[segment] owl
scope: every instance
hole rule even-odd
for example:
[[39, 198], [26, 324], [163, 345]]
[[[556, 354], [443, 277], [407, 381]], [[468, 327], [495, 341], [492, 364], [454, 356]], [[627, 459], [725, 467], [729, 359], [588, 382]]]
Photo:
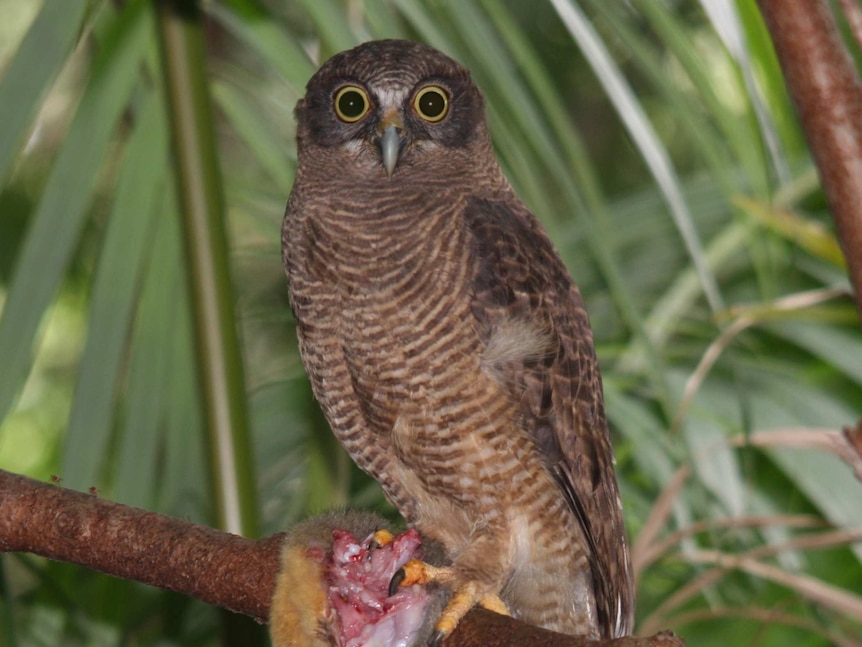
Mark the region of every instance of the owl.
[[518, 198], [497, 163], [486, 123], [483, 96], [464, 67], [430, 46], [402, 40], [371, 41], [331, 57], [312, 78], [297, 108], [298, 167], [282, 230], [283, 257], [303, 362], [328, 424], [359, 467], [375, 478], [407, 523], [444, 547], [450, 566], [434, 574], [453, 593], [437, 624], [437, 637], [445, 637], [471, 607], [478, 603], [552, 630], [595, 638], [618, 637], [631, 632], [634, 608], [632, 574], [605, 415], [601, 381], [587, 315], [578, 290], [540, 223]]

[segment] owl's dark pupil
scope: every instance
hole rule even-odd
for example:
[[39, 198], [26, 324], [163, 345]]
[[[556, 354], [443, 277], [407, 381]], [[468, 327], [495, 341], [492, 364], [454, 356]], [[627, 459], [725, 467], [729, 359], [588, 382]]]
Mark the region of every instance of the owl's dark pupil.
[[365, 110], [365, 100], [361, 93], [357, 91], [345, 91], [338, 99], [338, 109], [346, 118], [356, 118], [362, 115]]
[[432, 118], [440, 116], [446, 108], [446, 100], [444, 96], [438, 92], [430, 91], [423, 94], [419, 102], [420, 111], [427, 117]]

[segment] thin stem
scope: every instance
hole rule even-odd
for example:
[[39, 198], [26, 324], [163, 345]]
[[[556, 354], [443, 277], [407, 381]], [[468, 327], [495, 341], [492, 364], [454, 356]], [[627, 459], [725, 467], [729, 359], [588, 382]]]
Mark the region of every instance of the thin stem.
[[209, 470], [215, 501], [217, 526], [224, 530], [249, 537], [258, 536], [256, 489], [250, 439], [243, 368], [234, 310], [235, 301], [230, 273], [224, 202], [207, 77], [201, 11], [194, 0], [155, 0], [172, 131], [177, 183], [185, 236], [187, 263], [197, 349], [197, 359], [209, 453]]

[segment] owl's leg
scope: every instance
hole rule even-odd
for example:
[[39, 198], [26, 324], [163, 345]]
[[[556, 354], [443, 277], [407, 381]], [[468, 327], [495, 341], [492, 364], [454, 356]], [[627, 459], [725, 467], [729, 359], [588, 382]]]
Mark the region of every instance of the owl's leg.
[[[456, 588], [455, 593], [437, 623], [437, 629], [443, 631], [444, 637], [452, 631], [463, 616], [475, 605], [503, 615], [511, 615], [507, 605], [496, 593], [481, 593], [481, 588], [478, 582], [471, 581]], [[453, 567], [437, 567], [420, 560], [411, 560], [395, 573], [390, 583], [389, 594], [393, 595], [399, 588], [417, 584], [424, 585], [430, 583], [451, 584], [457, 577]]]
[[478, 605], [491, 611], [504, 615], [511, 615], [507, 605], [498, 595], [494, 586], [482, 580], [464, 576], [464, 569], [458, 566], [446, 567], [437, 567], [420, 560], [411, 560], [397, 571], [390, 582], [389, 592], [392, 596], [399, 588], [417, 584], [439, 583], [453, 590], [452, 596], [435, 624], [435, 633], [430, 644], [436, 645], [453, 632], [460, 621], [474, 606]]
[[502, 615], [511, 615], [507, 605], [496, 593], [482, 593], [478, 582], [470, 581], [458, 588], [443, 611], [435, 626], [435, 634], [432, 640], [432, 644], [436, 644], [452, 633], [463, 617], [477, 604], [482, 607]]

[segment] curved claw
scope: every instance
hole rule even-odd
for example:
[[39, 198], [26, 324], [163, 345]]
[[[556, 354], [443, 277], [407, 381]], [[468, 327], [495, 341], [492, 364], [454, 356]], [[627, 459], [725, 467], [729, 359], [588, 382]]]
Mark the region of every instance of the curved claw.
[[402, 567], [395, 572], [390, 581], [388, 591], [388, 595], [391, 597], [396, 593], [407, 576], [406, 570]]
[[436, 630], [428, 640], [428, 647], [440, 647], [442, 644], [442, 642], [446, 636], [441, 630]]

